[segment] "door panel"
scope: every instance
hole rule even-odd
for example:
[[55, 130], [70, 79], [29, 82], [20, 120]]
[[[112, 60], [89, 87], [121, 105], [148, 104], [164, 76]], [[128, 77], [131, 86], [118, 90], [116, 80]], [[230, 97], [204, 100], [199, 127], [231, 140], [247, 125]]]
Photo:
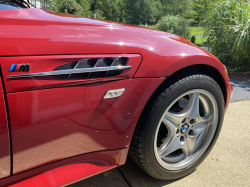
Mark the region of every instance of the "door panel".
[[[107, 55], [67, 55], [35, 56], [13, 57], [4, 57], [0, 58], [0, 62], [2, 65], [3, 76], [7, 94], [8, 93], [42, 89], [56, 87], [68, 86], [80, 84], [85, 84], [97, 82], [101, 82], [113, 80], [119, 80], [123, 79], [132, 78], [136, 72], [140, 64], [142, 59], [141, 55], [135, 54], [109, 54]], [[10, 76], [27, 74], [31, 74], [45, 72], [54, 72], [64, 65], [65, 68], [76, 68], [75, 63], [74, 67], [70, 67], [70, 64], [90, 59], [91, 60], [104, 59], [104, 58], [108, 59], [123, 58], [127, 58], [128, 60], [126, 63], [127, 66], [131, 66], [131, 68], [125, 69], [119, 74], [109, 74], [113, 71], [101, 72], [105, 74], [98, 76], [98, 72], [96, 73], [90, 73], [85, 77], [81, 77], [76, 76], [77, 74], [65, 77], [61, 76], [38, 76], [18, 78], [10, 78]], [[120, 66], [113, 66], [116, 65], [111, 63], [107, 65], [105, 63], [104, 66], [118, 67]], [[91, 64], [94, 66], [101, 66], [100, 63], [95, 62]], [[28, 69], [22, 68], [21, 65], [26, 65], [30, 65]], [[91, 67], [84, 67], [77, 69], [87, 70]], [[67, 70], [69, 69], [61, 69], [62, 70]]]
[[0, 78], [0, 178], [6, 177], [10, 175], [11, 160], [10, 159], [10, 146], [9, 137], [8, 124], [7, 119], [5, 102], [3, 90], [2, 85], [2, 81]]
[[[130, 142], [134, 127], [145, 104], [153, 92], [162, 82], [164, 78], [149, 78], [145, 79], [131, 79], [82, 85], [67, 87], [12, 93], [7, 94], [9, 109], [12, 134], [13, 154], [13, 173], [17, 173], [29, 169], [48, 163], [62, 159], [90, 152], [112, 149], [122, 148], [128, 146]], [[107, 90], [125, 88], [125, 92], [119, 98], [103, 99]]]

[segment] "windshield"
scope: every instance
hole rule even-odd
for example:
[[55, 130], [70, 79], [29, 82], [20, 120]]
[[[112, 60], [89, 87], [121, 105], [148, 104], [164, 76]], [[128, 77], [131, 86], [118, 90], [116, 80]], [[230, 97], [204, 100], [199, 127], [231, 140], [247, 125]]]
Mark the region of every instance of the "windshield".
[[0, 0], [0, 10], [4, 10], [17, 9], [21, 9], [26, 8], [26, 6], [19, 2], [14, 0]]

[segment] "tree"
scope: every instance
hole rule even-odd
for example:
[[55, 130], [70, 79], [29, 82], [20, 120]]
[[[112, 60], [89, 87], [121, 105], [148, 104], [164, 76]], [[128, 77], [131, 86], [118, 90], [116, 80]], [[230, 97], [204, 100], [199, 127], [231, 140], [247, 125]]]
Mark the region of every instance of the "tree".
[[164, 14], [167, 15], [167, 14], [174, 15], [174, 16], [177, 15], [184, 17], [185, 17], [187, 13], [191, 10], [192, 6], [191, 8], [192, 1], [190, 0], [161, 0], [164, 10]]
[[124, 22], [125, 20], [125, 16], [124, 5], [123, 0], [93, 0], [91, 6], [91, 12], [92, 10], [93, 14], [97, 14], [97, 17], [100, 18], [104, 19], [104, 18], [108, 20], [120, 22]]
[[53, 0], [50, 7], [50, 10], [60, 12], [65, 12], [65, 9], [69, 13], [91, 17], [92, 17], [96, 14], [98, 19], [105, 19], [113, 21], [122, 22], [126, 22], [132, 24], [138, 24], [141, 22], [143, 23], [154, 24], [164, 16], [169, 15], [167, 14], [184, 16], [189, 10], [191, 0]]
[[140, 22], [147, 23], [155, 23], [156, 19], [156, 7], [155, 0], [136, 0], [138, 1], [132, 0], [124, 0], [124, 5], [126, 17], [126, 22], [133, 24], [139, 24]]
[[154, 9], [155, 15], [154, 16], [156, 20], [156, 22], [161, 19], [164, 15], [164, 10], [163, 6], [161, 2], [161, 0], [156, 0], [152, 3], [154, 3], [153, 7], [155, 10]]
[[90, 6], [91, 8], [91, 1], [89, 0], [76, 0], [77, 3], [81, 5], [82, 9], [82, 15], [90, 17], [91, 15]]
[[208, 11], [212, 6], [213, 8], [214, 3], [218, 2], [219, 1], [221, 0], [194, 0], [192, 1], [192, 5], [193, 19], [195, 20], [195, 24], [200, 24], [205, 18]]
[[50, 10], [56, 12], [66, 13], [78, 15], [82, 15], [82, 8], [80, 4], [79, 4], [73, 0], [55, 0], [57, 1], [53, 1], [50, 6]]

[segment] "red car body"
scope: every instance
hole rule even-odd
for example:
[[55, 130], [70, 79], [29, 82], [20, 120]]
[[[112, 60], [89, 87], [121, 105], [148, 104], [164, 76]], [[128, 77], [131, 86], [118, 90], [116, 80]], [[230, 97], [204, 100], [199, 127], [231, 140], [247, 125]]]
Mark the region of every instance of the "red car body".
[[[181, 70], [189, 71], [193, 69], [198, 69], [214, 77], [219, 84], [224, 94], [226, 109], [230, 101], [232, 90], [228, 76], [224, 66], [217, 58], [183, 38], [169, 33], [118, 23], [64, 14], [51, 13], [42, 9], [16, 9], [0, 11], [0, 62], [1, 68], [0, 101], [0, 155], [0, 186], [59, 186], [71, 183], [119, 166], [125, 163], [132, 135], [138, 119], [147, 101], [160, 84], [173, 74]], [[51, 77], [38, 77], [15, 79], [10, 79], [9, 76], [22, 74], [25, 72], [8, 72], [12, 64], [30, 64], [30, 73], [51, 71], [58, 66], [75, 61], [88, 58], [107, 58], [110, 57], [127, 57], [132, 68], [117, 76], [106, 78], [76, 79], [58, 79]], [[124, 94], [117, 98], [103, 99], [104, 95], [108, 90], [125, 88]]]

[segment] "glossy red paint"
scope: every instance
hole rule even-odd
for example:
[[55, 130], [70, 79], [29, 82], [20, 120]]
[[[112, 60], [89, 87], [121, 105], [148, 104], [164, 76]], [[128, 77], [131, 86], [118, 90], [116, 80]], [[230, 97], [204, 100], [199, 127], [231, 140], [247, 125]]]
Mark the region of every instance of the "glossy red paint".
[[0, 168], [1, 166], [0, 173], [0, 178], [6, 177], [10, 175], [11, 167], [10, 153], [10, 149], [9, 134], [7, 117], [6, 112], [6, 108], [5, 101], [4, 96], [5, 98], [3, 91], [1, 78], [0, 80]]
[[0, 11], [1, 28], [0, 41], [1, 52], [0, 50], [0, 56], [42, 55], [69, 54], [112, 54], [135, 53], [143, 55], [143, 63], [135, 77], [158, 77], [167, 76], [173, 73], [177, 70], [192, 64], [205, 64], [210, 65], [219, 70], [223, 70], [224, 66], [212, 55], [189, 42], [185, 39], [175, 35], [164, 32], [123, 24], [108, 21], [92, 19], [76, 16], [49, 12], [41, 9], [18, 9], [14, 10]]
[[[7, 93], [41, 89], [56, 87], [69, 86], [80, 84], [87, 84], [95, 82], [100, 82], [114, 80], [125, 79], [132, 78], [137, 70], [141, 62], [142, 58], [140, 55], [134, 54], [111, 54], [107, 55], [62, 55], [40, 56], [36, 56], [12, 57], [4, 57], [0, 58], [0, 63], [2, 64], [3, 78], [5, 83], [6, 91]], [[133, 68], [126, 70], [121, 74], [117, 76], [113, 77], [106, 78], [86, 79], [82, 79], [66, 80], [58, 79], [53, 76], [38, 77], [15, 79], [9, 79], [8, 76], [11, 75], [15, 75], [27, 73], [34, 73], [51, 71], [57, 67], [61, 65], [77, 61], [84, 59], [95, 58], [107, 58], [110, 57], [128, 57], [129, 59], [127, 65], [131, 65]], [[26, 63], [30, 64], [30, 72], [8, 72], [12, 64], [23, 64]]]
[[227, 110], [231, 100], [233, 92], [233, 87], [230, 82], [230, 80], [228, 74], [226, 70], [221, 70], [220, 73], [223, 78], [225, 87], [225, 91], [226, 93], [224, 97], [225, 97], [225, 114]]
[[128, 148], [124, 148], [117, 150], [110, 150], [92, 153], [76, 156], [39, 167], [19, 174], [14, 175], [11, 177], [0, 180], [0, 186], [3, 187], [7, 186], [16, 187], [30, 187], [28, 186], [37, 187], [41, 186], [44, 187], [54, 187], [69, 184], [76, 181], [84, 179], [96, 174], [100, 173], [118, 166], [124, 164], [126, 156], [127, 156]]
[[[146, 78], [144, 79], [132, 79], [76, 86], [21, 92], [7, 94], [12, 135], [13, 159], [13, 173], [15, 174], [38, 166], [69, 157], [90, 152], [112, 149], [122, 148], [129, 145], [134, 128], [142, 110], [149, 98], [157, 87], [162, 83], [165, 78]], [[118, 89], [125, 88], [124, 94], [118, 98], [108, 99], [102, 99], [107, 90]]]
[[[129, 146], [136, 123], [147, 101], [158, 86], [164, 81], [166, 77], [185, 67], [196, 64], [205, 64], [216, 68], [222, 75], [225, 85], [226, 109], [229, 104], [232, 92], [232, 88], [223, 65], [216, 57], [194, 45], [184, 38], [171, 34], [154, 30], [107, 21], [87, 18], [65, 14], [52, 13], [41, 9], [18, 9], [0, 11], [0, 63], [2, 68], [3, 80], [6, 87], [12, 136], [13, 156], [13, 176], [0, 180], [0, 186], [5, 186], [28, 179], [18, 184], [22, 186], [30, 186], [39, 185], [39, 181], [43, 181], [42, 185], [57, 186], [124, 164], [128, 149], [110, 151], [106, 149], [119, 149]], [[11, 64], [26, 63], [31, 63], [31, 72], [50, 71], [58, 65], [88, 57], [109, 57], [122, 54], [130, 55], [131, 59], [129, 63], [134, 68], [112, 79], [74, 80], [56, 80], [49, 77], [42, 79], [35, 78], [15, 80], [8, 80], [8, 70]], [[102, 98], [106, 91], [120, 88], [127, 89], [121, 97], [104, 100]], [[4, 144], [5, 151], [1, 152], [0, 163], [2, 158], [7, 158], [9, 164], [9, 143], [5, 137], [6, 144]], [[5, 117], [5, 123], [2, 119], [3, 134], [7, 134], [7, 127], [6, 114], [0, 107], [1, 117]], [[104, 165], [96, 164], [96, 159], [108, 164]], [[7, 172], [4, 176], [9, 176], [10, 166], [6, 165]], [[12, 75], [20, 73], [15, 71]], [[83, 169], [89, 167], [88, 171]], [[64, 177], [66, 172], [68, 177]]]

